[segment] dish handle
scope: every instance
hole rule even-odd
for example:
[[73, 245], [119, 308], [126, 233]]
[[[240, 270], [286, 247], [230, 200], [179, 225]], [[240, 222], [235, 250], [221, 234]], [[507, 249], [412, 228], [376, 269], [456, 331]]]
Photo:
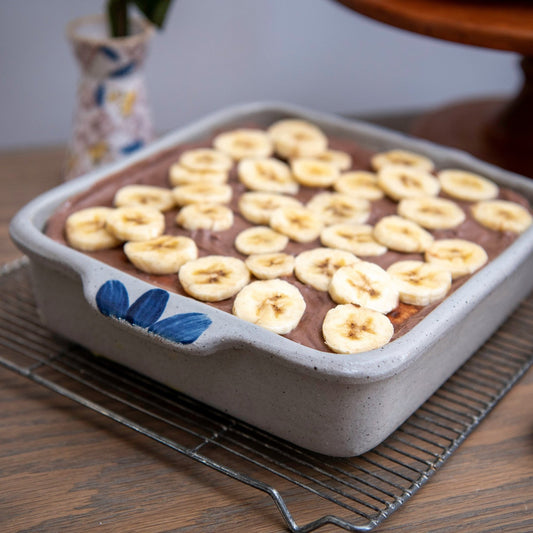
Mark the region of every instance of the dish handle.
[[[167, 341], [181, 345], [190, 345], [197, 342], [203, 335], [203, 346], [210, 336], [205, 334], [212, 324], [213, 320], [207, 313], [188, 309], [195, 308], [193, 302], [185, 301], [185, 305], [175, 302], [184, 298], [159, 288], [148, 288], [145, 282], [130, 277], [119, 279], [107, 279], [103, 281], [94, 271], [84, 278], [84, 288], [85, 296], [90, 305], [106, 317], [117, 320], [126, 325], [130, 325], [162, 338]], [[180, 307], [187, 309], [182, 312], [176, 312]]]

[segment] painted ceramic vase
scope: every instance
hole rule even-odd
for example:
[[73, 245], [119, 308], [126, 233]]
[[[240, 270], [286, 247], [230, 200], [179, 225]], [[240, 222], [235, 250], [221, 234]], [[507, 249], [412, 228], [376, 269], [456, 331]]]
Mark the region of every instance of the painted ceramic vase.
[[81, 71], [77, 93], [77, 101], [74, 115], [72, 136], [69, 144], [65, 178], [70, 179], [105, 165], [133, 152], [153, 140], [153, 126], [147, 96], [143, 68], [150, 39], [153, 33], [153, 26], [142, 20], [135, 20], [132, 25], [134, 30], [130, 36], [121, 38], [109, 38], [104, 16], [95, 15], [74, 20], [67, 26], [67, 36], [72, 45], [74, 54]]

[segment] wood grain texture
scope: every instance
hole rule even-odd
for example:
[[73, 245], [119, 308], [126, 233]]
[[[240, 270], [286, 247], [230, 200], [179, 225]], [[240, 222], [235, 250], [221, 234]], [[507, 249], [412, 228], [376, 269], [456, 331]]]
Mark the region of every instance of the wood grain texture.
[[[66, 531], [223, 533], [236, 532], [278, 533], [287, 530], [270, 497], [245, 486], [5, 369], [0, 367], [0, 531], [53, 533]], [[533, 531], [533, 371], [529, 371], [441, 469], [408, 503], [383, 523], [376, 531], [436, 532]], [[34, 196], [60, 182], [63, 152], [60, 147], [0, 154], [0, 227], [6, 236], [7, 221], [17, 209]], [[291, 510], [300, 524], [317, 517], [312, 502], [295, 491], [291, 501]], [[2, 236], [0, 261], [5, 262], [21, 254]], [[325, 533], [340, 532], [339, 528], [328, 526], [318, 530]]]
[[340, 3], [361, 14], [387, 24], [419, 34], [464, 44], [479, 46], [487, 48], [516, 52], [525, 55], [533, 55], [533, 4], [528, 0], [490, 1], [474, 0], [336, 0]]

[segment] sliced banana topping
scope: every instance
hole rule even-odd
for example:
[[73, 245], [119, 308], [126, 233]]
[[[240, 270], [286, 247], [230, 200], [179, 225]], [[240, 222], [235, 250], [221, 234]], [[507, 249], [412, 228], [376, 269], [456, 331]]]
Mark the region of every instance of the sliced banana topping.
[[302, 185], [310, 187], [328, 187], [334, 184], [340, 175], [339, 168], [333, 163], [324, 161], [314, 158], [302, 158], [293, 159], [291, 162], [291, 170], [296, 181]]
[[347, 223], [359, 224], [367, 221], [370, 215], [370, 202], [367, 200], [346, 195], [341, 193], [324, 192], [315, 195], [307, 204], [306, 207], [316, 213], [316, 214], [326, 226], [334, 224]]
[[202, 170], [192, 170], [185, 167], [178, 163], [174, 163], [169, 170], [169, 182], [173, 187], [177, 186], [198, 183], [202, 182], [216, 184], [223, 184], [227, 182], [229, 177], [228, 171]]
[[120, 188], [115, 194], [113, 202], [116, 207], [135, 206], [147, 206], [152, 207], [161, 211], [166, 211], [172, 209], [175, 205], [174, 197], [171, 190], [161, 187], [146, 185], [127, 185]]
[[370, 309], [355, 306], [351, 304], [337, 305], [327, 313], [322, 327], [323, 336], [326, 343], [332, 351], [343, 354], [360, 353], [379, 348], [388, 343], [394, 333], [394, 328], [390, 320], [383, 314]]
[[104, 207], [91, 207], [73, 213], [67, 218], [65, 229], [67, 242], [74, 248], [83, 251], [89, 252], [112, 248], [118, 246], [122, 241], [106, 229], [106, 222], [109, 214], [114, 211], [112, 208]]
[[386, 314], [398, 306], [399, 294], [397, 287], [388, 273], [378, 265], [363, 260], [339, 269], [333, 276], [328, 290], [331, 297], [336, 303], [344, 304], [351, 303]]
[[257, 224], [269, 224], [272, 213], [280, 207], [303, 207], [300, 201], [292, 197], [274, 193], [260, 192], [253, 191], [244, 193], [240, 196], [238, 205], [241, 213], [248, 221]]
[[252, 274], [259, 279], [274, 279], [292, 275], [295, 261], [294, 256], [284, 253], [269, 253], [267, 254], [253, 254], [246, 258], [245, 263]]
[[280, 252], [284, 250], [290, 240], [287, 236], [277, 232], [270, 228], [265, 226], [257, 226], [248, 228], [239, 233], [235, 239], [235, 248], [241, 253], [245, 255]]
[[279, 193], [294, 194], [298, 192], [299, 186], [293, 177], [288, 165], [274, 158], [247, 158], [240, 161], [238, 165], [238, 175], [241, 182], [250, 190], [257, 191]]
[[244, 158], [257, 157], [269, 157], [273, 151], [273, 144], [269, 135], [265, 132], [261, 130], [244, 128], [243, 128], [222, 133], [216, 136], [213, 141], [213, 146], [218, 150], [228, 155], [235, 160], [240, 160]]
[[452, 201], [443, 198], [433, 197], [420, 197], [418, 198], [407, 198], [400, 201], [398, 205], [398, 214], [417, 223], [424, 228], [432, 230], [453, 228], [458, 226], [465, 220], [466, 216], [464, 212], [459, 205]]
[[233, 257], [216, 255], [202, 257], [185, 263], [179, 270], [179, 280], [185, 292], [198, 300], [212, 302], [225, 300], [237, 294], [250, 280], [250, 272], [243, 261]]
[[283, 206], [273, 211], [270, 220], [270, 226], [275, 230], [287, 236], [292, 240], [298, 242], [310, 242], [318, 238], [323, 227], [322, 222], [318, 219], [313, 211], [304, 207]]
[[297, 278], [303, 283], [323, 292], [327, 291], [333, 275], [341, 268], [355, 263], [359, 261], [357, 257], [351, 253], [343, 250], [338, 250], [327, 248], [316, 248], [302, 252], [296, 257], [294, 271]]
[[230, 185], [224, 184], [198, 183], [183, 185], [173, 188], [172, 191], [176, 204], [181, 206], [196, 203], [213, 203], [226, 204], [230, 202], [232, 198], [232, 189]]
[[425, 255], [425, 261], [441, 266], [451, 272], [452, 279], [456, 279], [465, 275], [471, 274], [483, 266], [488, 260], [488, 256], [485, 250], [479, 245], [470, 241], [459, 239], [442, 239], [434, 241], [426, 250]]
[[434, 263], [426, 263], [422, 261], [413, 261], [409, 260], [396, 262], [389, 267], [387, 271], [395, 283], [399, 291], [400, 301], [410, 305], [424, 306], [435, 302], [445, 297], [451, 286], [452, 277], [449, 271]]
[[490, 229], [503, 232], [508, 231], [515, 233], [522, 233], [532, 224], [532, 216], [526, 208], [512, 201], [496, 200], [479, 202], [471, 207], [472, 214], [477, 221], [484, 226]]
[[314, 156], [317, 160], [328, 162], [333, 164], [338, 167], [339, 171], [346, 171], [351, 167], [352, 163], [352, 158], [350, 154], [346, 152], [338, 150], [329, 149], [319, 154]]
[[466, 201], [477, 201], [493, 199], [498, 195], [499, 189], [497, 185], [488, 179], [477, 174], [463, 170], [447, 169], [439, 172], [438, 177], [443, 192], [454, 198]]
[[163, 214], [158, 210], [152, 207], [141, 206], [137, 207], [120, 207], [113, 210], [108, 216], [106, 222], [106, 227], [115, 237], [124, 241], [145, 241], [159, 236], [163, 234], [165, 229], [165, 219]]
[[128, 242], [124, 245], [124, 252], [132, 264], [140, 270], [152, 274], [161, 275], [177, 273], [182, 265], [189, 261], [197, 258], [198, 252], [197, 247], [193, 239], [183, 236], [164, 235], [146, 241]]
[[320, 154], [326, 151], [328, 143], [326, 135], [316, 126], [308, 121], [297, 119], [283, 119], [272, 124], [268, 129], [268, 133], [273, 142], [276, 153], [282, 157], [288, 159], [299, 157], [312, 157]]
[[351, 252], [357, 256], [379, 256], [384, 254], [389, 249], [376, 240], [373, 235], [374, 229], [372, 226], [364, 224], [334, 224], [323, 229], [320, 235], [321, 242], [324, 246], [344, 250]]
[[242, 289], [236, 296], [233, 307], [233, 314], [242, 319], [260, 326], [279, 334], [287, 334], [297, 326], [303, 316], [306, 306], [305, 301], [299, 290], [287, 281], [279, 280], [266, 280], [254, 281]]
[[414, 167], [430, 172], [434, 170], [434, 164], [432, 160], [426, 157], [408, 150], [394, 149], [385, 152], [381, 152], [375, 155], [371, 159], [371, 165], [373, 169], [379, 171], [384, 167], [390, 165], [398, 165]]
[[392, 250], [400, 252], [411, 253], [424, 252], [430, 246], [434, 239], [432, 235], [415, 222], [396, 215], [390, 215], [379, 220], [374, 227], [374, 238], [380, 243]]
[[439, 193], [440, 187], [439, 181], [430, 173], [423, 169], [402, 165], [385, 165], [378, 173], [378, 184], [388, 197], [396, 201], [407, 198], [426, 196], [435, 196]]
[[333, 187], [337, 192], [364, 199], [371, 201], [378, 200], [384, 197], [384, 191], [379, 187], [378, 182], [377, 174], [367, 171], [352, 171], [344, 173], [337, 179], [333, 185]]
[[176, 218], [177, 224], [186, 229], [192, 231], [203, 229], [214, 231], [223, 231], [231, 228], [234, 222], [234, 218], [233, 211], [228, 207], [224, 205], [213, 203], [193, 203], [182, 207]]
[[229, 155], [211, 148], [199, 148], [185, 151], [181, 155], [178, 162], [184, 167], [194, 171], [205, 171], [226, 172], [230, 170], [233, 165], [233, 160]]

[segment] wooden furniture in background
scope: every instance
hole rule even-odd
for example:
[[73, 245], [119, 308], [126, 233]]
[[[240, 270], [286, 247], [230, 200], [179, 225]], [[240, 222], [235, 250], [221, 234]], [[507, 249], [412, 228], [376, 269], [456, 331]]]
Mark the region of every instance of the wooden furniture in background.
[[482, 159], [533, 178], [533, 120], [533, 3], [523, 0], [494, 1], [462, 0], [337, 0], [342, 4], [361, 14], [392, 26], [423, 35], [463, 44], [512, 52], [522, 55], [521, 65], [523, 76], [523, 86], [514, 98], [483, 98], [454, 103], [426, 113], [413, 126], [411, 133], [437, 143], [463, 149]]

